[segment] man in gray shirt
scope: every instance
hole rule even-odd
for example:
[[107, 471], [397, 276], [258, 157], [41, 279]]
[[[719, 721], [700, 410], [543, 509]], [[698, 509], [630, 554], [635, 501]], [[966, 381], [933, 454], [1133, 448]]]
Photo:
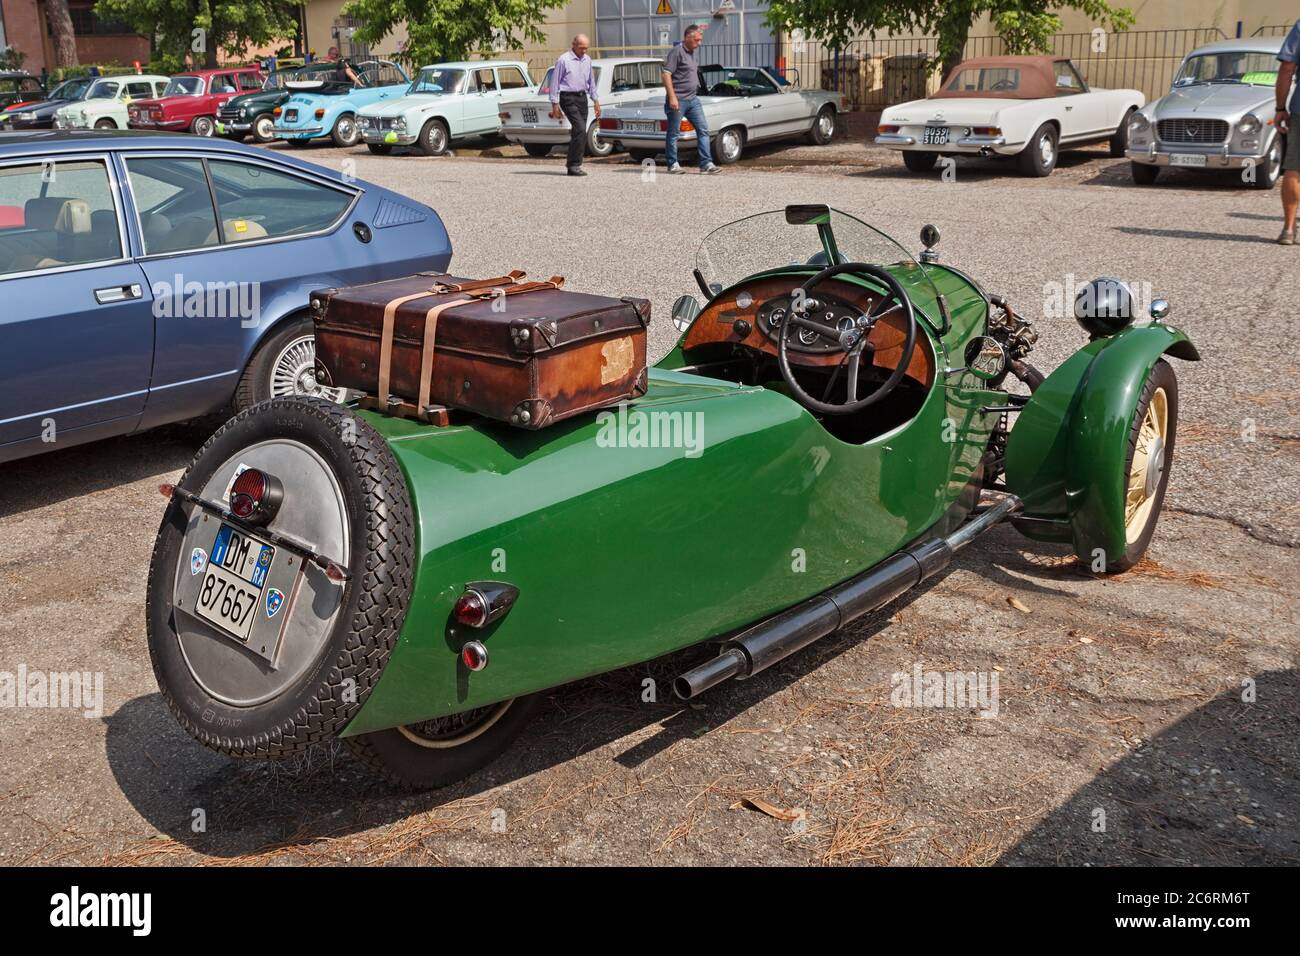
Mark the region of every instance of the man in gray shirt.
[[699, 164], [702, 173], [715, 173], [721, 170], [712, 160], [708, 128], [703, 107], [698, 98], [699, 74], [695, 53], [702, 41], [703, 29], [698, 25], [691, 25], [685, 30], [682, 42], [671, 49], [663, 62], [663, 74], [666, 91], [665, 109], [667, 118], [667, 126], [665, 154], [669, 172], [676, 174], [684, 172], [678, 161], [677, 143], [682, 120], [687, 119], [695, 129]]

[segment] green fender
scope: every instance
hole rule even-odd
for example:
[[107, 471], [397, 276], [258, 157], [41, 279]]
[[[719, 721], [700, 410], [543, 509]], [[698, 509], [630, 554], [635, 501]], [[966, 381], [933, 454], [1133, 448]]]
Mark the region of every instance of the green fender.
[[1089, 562], [1098, 547], [1107, 555], [1123, 554], [1126, 544], [1124, 513], [1127, 442], [1141, 391], [1156, 362], [1165, 354], [1193, 361], [1201, 357], [1188, 336], [1177, 328], [1157, 322], [1142, 326], [1131, 326], [1110, 337], [1095, 339], [1072, 355], [1042, 383], [1019, 414], [1008, 440], [1005, 471], [1007, 488], [1024, 501], [1024, 517], [1015, 523], [1022, 533], [1039, 540], [1072, 542], [1076, 555]]

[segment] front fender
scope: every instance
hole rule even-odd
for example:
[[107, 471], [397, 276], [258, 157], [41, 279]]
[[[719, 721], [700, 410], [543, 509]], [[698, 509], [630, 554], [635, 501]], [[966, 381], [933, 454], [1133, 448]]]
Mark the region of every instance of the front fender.
[[1017, 525], [1027, 536], [1044, 540], [1071, 541], [1079, 558], [1090, 561], [1098, 547], [1111, 556], [1125, 551], [1125, 506], [1127, 442], [1141, 390], [1155, 363], [1165, 354], [1188, 360], [1199, 360], [1199, 353], [1185, 332], [1159, 322], [1144, 326], [1131, 326], [1113, 336], [1094, 340], [1071, 356], [1040, 385], [1019, 415], [1007, 441], [1006, 487], [1024, 501], [1024, 518]]

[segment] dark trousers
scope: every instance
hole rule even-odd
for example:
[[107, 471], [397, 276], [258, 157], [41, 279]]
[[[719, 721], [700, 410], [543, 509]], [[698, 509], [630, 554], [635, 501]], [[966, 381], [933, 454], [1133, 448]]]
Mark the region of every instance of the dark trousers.
[[561, 92], [559, 98], [559, 107], [571, 126], [571, 137], [567, 153], [567, 167], [572, 171], [581, 167], [586, 145], [588, 105], [586, 92]]

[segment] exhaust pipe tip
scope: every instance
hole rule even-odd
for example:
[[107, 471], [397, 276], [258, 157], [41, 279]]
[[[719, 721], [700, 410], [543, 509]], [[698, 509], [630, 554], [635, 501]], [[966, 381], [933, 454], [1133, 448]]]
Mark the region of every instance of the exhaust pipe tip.
[[733, 647], [724, 651], [714, 658], [678, 676], [672, 683], [674, 693], [681, 701], [689, 700], [722, 682], [746, 672], [748, 668], [748, 658], [742, 650]]

